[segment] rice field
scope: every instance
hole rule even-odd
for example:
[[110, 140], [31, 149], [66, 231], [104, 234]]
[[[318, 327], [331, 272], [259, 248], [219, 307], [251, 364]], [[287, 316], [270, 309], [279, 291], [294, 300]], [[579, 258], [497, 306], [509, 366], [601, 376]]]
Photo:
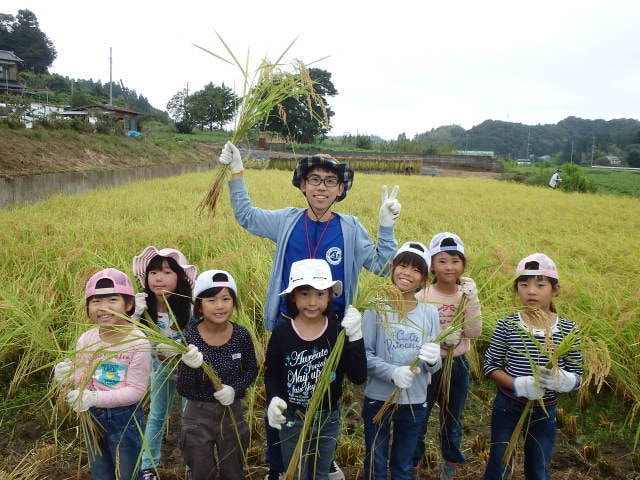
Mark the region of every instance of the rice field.
[[[483, 309], [484, 332], [475, 347], [480, 357], [497, 320], [517, 308], [510, 287], [516, 262], [529, 253], [544, 252], [556, 261], [560, 272], [561, 294], [554, 302], [560, 314], [577, 322], [601, 353], [611, 359], [611, 370], [598, 394], [595, 384], [570, 397], [568, 409], [575, 411], [613, 396], [623, 403], [627, 418], [616, 418], [609, 427], [637, 444], [639, 439], [640, 389], [638, 344], [640, 337], [640, 264], [637, 253], [640, 236], [640, 199], [569, 193], [485, 179], [356, 174], [353, 189], [335, 210], [358, 216], [372, 236], [376, 235], [381, 185], [400, 185], [399, 199], [403, 210], [395, 232], [399, 243], [413, 239], [427, 244], [434, 233], [447, 230], [459, 234], [465, 243], [468, 260], [467, 274], [476, 280]], [[15, 398], [26, 398], [20, 411], [53, 409], [47, 398], [33, 400], [28, 394], [35, 389], [45, 392], [51, 366], [73, 348], [77, 336], [88, 327], [82, 289], [88, 277], [100, 268], [113, 267], [131, 273], [131, 258], [148, 245], [179, 248], [200, 270], [215, 268], [231, 271], [238, 284], [242, 312], [235, 318], [253, 333], [260, 364], [267, 342], [260, 315], [273, 251], [272, 242], [252, 236], [234, 222], [225, 185], [214, 218], [198, 213], [198, 206], [209, 187], [213, 174], [195, 173], [179, 177], [149, 180], [122, 187], [67, 197], [57, 196], [44, 202], [0, 211], [0, 274], [5, 281], [0, 282], [0, 379], [6, 398], [4, 405], [15, 405]], [[305, 205], [303, 195], [291, 185], [291, 173], [271, 170], [247, 170], [245, 176], [253, 204], [266, 209]], [[364, 443], [356, 430], [341, 441], [339, 456], [346, 462], [361, 462]], [[250, 424], [256, 436], [262, 429], [261, 380], [250, 390]], [[261, 463], [261, 441], [256, 437], [249, 454], [249, 465]], [[69, 428], [68, 419], [51, 425], [47, 436], [55, 440], [58, 429]], [[16, 409], [0, 407], [0, 428]], [[361, 275], [362, 286], [379, 281], [367, 273]], [[599, 359], [587, 364], [587, 371], [596, 372]], [[357, 404], [344, 410], [360, 411]]]

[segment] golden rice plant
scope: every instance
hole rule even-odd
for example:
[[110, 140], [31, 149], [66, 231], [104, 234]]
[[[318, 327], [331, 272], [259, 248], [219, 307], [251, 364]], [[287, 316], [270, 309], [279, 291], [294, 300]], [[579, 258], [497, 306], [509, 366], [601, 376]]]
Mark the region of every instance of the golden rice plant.
[[[294, 44], [295, 40], [290, 43], [273, 63], [265, 57], [253, 73], [249, 69], [249, 56], [242, 64], [220, 35], [216, 33], [225, 50], [228, 57], [224, 57], [198, 45], [197, 47], [224, 62], [236, 66], [239, 70], [243, 79], [243, 90], [240, 103], [234, 121], [234, 126], [231, 141], [236, 144], [245, 139], [252, 128], [261, 121], [266, 120], [275, 107], [286, 124], [286, 117], [281, 104], [286, 98], [304, 96], [311, 116], [317, 116], [312, 107], [312, 103], [320, 105], [322, 112], [322, 121], [328, 123], [327, 111], [321, 96], [316, 93], [306, 65], [300, 59], [292, 62], [293, 71], [286, 70], [282, 62], [284, 57]], [[208, 210], [210, 214], [214, 216], [219, 196], [229, 169], [227, 165], [220, 165], [211, 186], [198, 208]]]

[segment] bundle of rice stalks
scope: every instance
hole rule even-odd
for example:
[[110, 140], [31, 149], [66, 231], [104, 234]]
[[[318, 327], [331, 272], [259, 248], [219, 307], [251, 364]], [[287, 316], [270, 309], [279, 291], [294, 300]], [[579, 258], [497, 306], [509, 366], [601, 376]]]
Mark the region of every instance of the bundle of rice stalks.
[[[599, 389], [609, 372], [610, 362], [608, 351], [600, 342], [595, 342], [587, 336], [587, 332], [582, 332], [577, 328], [573, 328], [558, 344], [554, 343], [552, 332], [548, 325], [548, 316], [543, 312], [535, 307], [524, 312], [530, 325], [538, 325], [545, 330], [545, 336], [543, 341], [539, 341], [531, 332], [521, 329], [522, 334], [534, 343], [537, 349], [549, 359], [545, 367], [553, 370], [558, 369], [560, 359], [568, 355], [572, 352], [581, 352], [584, 370], [588, 373], [583, 378], [580, 388], [584, 388], [592, 381]], [[522, 434], [526, 434], [531, 417], [533, 407], [536, 402], [544, 409], [543, 401], [528, 400], [525, 406], [503, 456], [503, 464], [507, 465], [513, 462], [513, 457]], [[563, 423], [569, 434], [575, 435], [575, 425], [569, 425], [571, 416], [563, 415]], [[537, 381], [537, 369], [531, 359], [532, 355], [525, 350], [524, 354], [529, 358], [534, 376]]]
[[[280, 103], [290, 97], [305, 97], [311, 118], [318, 116], [312, 108], [313, 104], [320, 105], [322, 113], [322, 121], [328, 125], [328, 116], [322, 97], [315, 92], [307, 67], [302, 61], [296, 60], [291, 63], [292, 71], [285, 69], [282, 60], [296, 41], [292, 41], [273, 63], [265, 57], [253, 73], [249, 72], [249, 57], [242, 64], [220, 35], [216, 33], [228, 56], [224, 57], [198, 45], [195, 46], [224, 62], [235, 66], [239, 69], [243, 79], [243, 89], [240, 102], [234, 121], [234, 128], [231, 140], [233, 144], [237, 144], [245, 139], [252, 128], [261, 121], [266, 120], [271, 112], [275, 109], [286, 125], [286, 114]], [[218, 169], [213, 181], [207, 193], [199, 205], [199, 210], [208, 210], [210, 215], [214, 215], [218, 199], [229, 170], [228, 166], [222, 165]]]

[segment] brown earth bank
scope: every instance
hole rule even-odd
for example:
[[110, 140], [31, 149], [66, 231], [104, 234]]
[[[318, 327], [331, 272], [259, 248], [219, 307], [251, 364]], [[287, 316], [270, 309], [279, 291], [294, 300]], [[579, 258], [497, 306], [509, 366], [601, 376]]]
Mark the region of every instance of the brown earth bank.
[[[170, 137], [144, 137], [138, 138], [116, 137], [108, 135], [68, 133], [57, 131], [37, 130], [16, 132], [0, 128], [0, 177], [10, 177], [57, 172], [67, 172], [90, 171], [165, 164], [209, 162], [218, 158], [222, 144], [199, 142], [179, 142]], [[492, 179], [501, 179], [503, 174], [494, 172], [466, 170], [439, 167], [437, 171], [440, 176], [457, 177], [472, 177]], [[277, 157], [284, 154], [273, 152]]]

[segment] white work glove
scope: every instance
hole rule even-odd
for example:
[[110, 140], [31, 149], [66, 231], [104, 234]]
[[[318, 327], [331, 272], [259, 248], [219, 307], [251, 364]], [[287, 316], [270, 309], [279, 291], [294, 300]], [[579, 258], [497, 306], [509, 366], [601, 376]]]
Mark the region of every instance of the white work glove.
[[203, 355], [198, 349], [195, 345], [189, 344], [187, 353], [182, 354], [181, 359], [187, 366], [194, 369], [198, 368], [202, 365], [203, 361]]
[[477, 287], [473, 279], [469, 277], [460, 277], [461, 287], [462, 292], [466, 297], [468, 301], [472, 302], [477, 301], [478, 292]]
[[79, 389], [75, 389], [68, 392], [67, 397], [67, 401], [71, 406], [74, 411], [78, 413], [85, 411], [92, 407], [96, 406], [97, 398], [97, 391], [83, 390], [81, 393]]
[[399, 185], [395, 185], [390, 195], [388, 195], [387, 186], [383, 184], [382, 189], [382, 203], [379, 214], [379, 222], [380, 226], [390, 227], [394, 226], [400, 214], [401, 209], [401, 205], [396, 198], [399, 190]]
[[276, 429], [281, 430], [282, 424], [286, 423], [286, 418], [283, 414], [283, 411], [287, 408], [287, 404], [284, 400], [276, 396], [272, 398], [269, 405], [267, 410], [267, 414], [268, 422], [270, 426]]
[[62, 384], [66, 383], [70, 376], [74, 368], [71, 360], [67, 358], [60, 362], [55, 365], [53, 375], [55, 380], [58, 384]]
[[146, 292], [139, 292], [141, 293], [136, 293], [134, 298], [135, 304], [134, 312], [132, 316], [133, 320], [139, 321], [142, 319], [143, 315], [147, 308], [147, 304], [146, 300], [148, 295]]
[[350, 305], [347, 309], [344, 317], [341, 323], [349, 342], [357, 341], [363, 338], [362, 329], [362, 316], [360, 312], [354, 307]]
[[540, 385], [546, 389], [555, 391], [561, 393], [565, 393], [573, 390], [577, 385], [578, 380], [576, 375], [560, 368], [553, 370], [543, 367], [538, 367], [538, 371], [540, 376]]
[[446, 335], [442, 342], [446, 345], [450, 347], [454, 347], [458, 345], [459, 344], [461, 339], [462, 333], [460, 329], [456, 329], [447, 335]]
[[401, 367], [396, 367], [392, 374], [392, 379], [394, 384], [398, 387], [402, 389], [406, 389], [411, 387], [414, 378], [417, 373], [420, 373], [420, 369], [415, 366], [413, 370], [410, 366], [399, 366]]
[[236, 146], [232, 143], [228, 141], [223, 148], [221, 154], [219, 158], [220, 163], [228, 165], [232, 174], [242, 172], [244, 168], [242, 161], [240, 152]]
[[418, 357], [429, 365], [431, 366], [435, 365], [440, 357], [440, 344], [436, 343], [429, 342], [422, 345], [420, 349]]
[[234, 388], [228, 385], [223, 385], [222, 389], [214, 393], [214, 397], [223, 405], [230, 405], [233, 403], [235, 396], [235, 392]]
[[527, 398], [529, 400], [534, 400], [541, 399], [544, 394], [544, 390], [542, 386], [538, 384], [533, 376], [521, 376], [514, 379], [514, 389], [516, 396], [521, 397]]
[[163, 361], [164, 360], [172, 357], [176, 355], [180, 352], [179, 348], [174, 345], [167, 344], [163, 343], [159, 343], [155, 348], [156, 354], [159, 360]]

